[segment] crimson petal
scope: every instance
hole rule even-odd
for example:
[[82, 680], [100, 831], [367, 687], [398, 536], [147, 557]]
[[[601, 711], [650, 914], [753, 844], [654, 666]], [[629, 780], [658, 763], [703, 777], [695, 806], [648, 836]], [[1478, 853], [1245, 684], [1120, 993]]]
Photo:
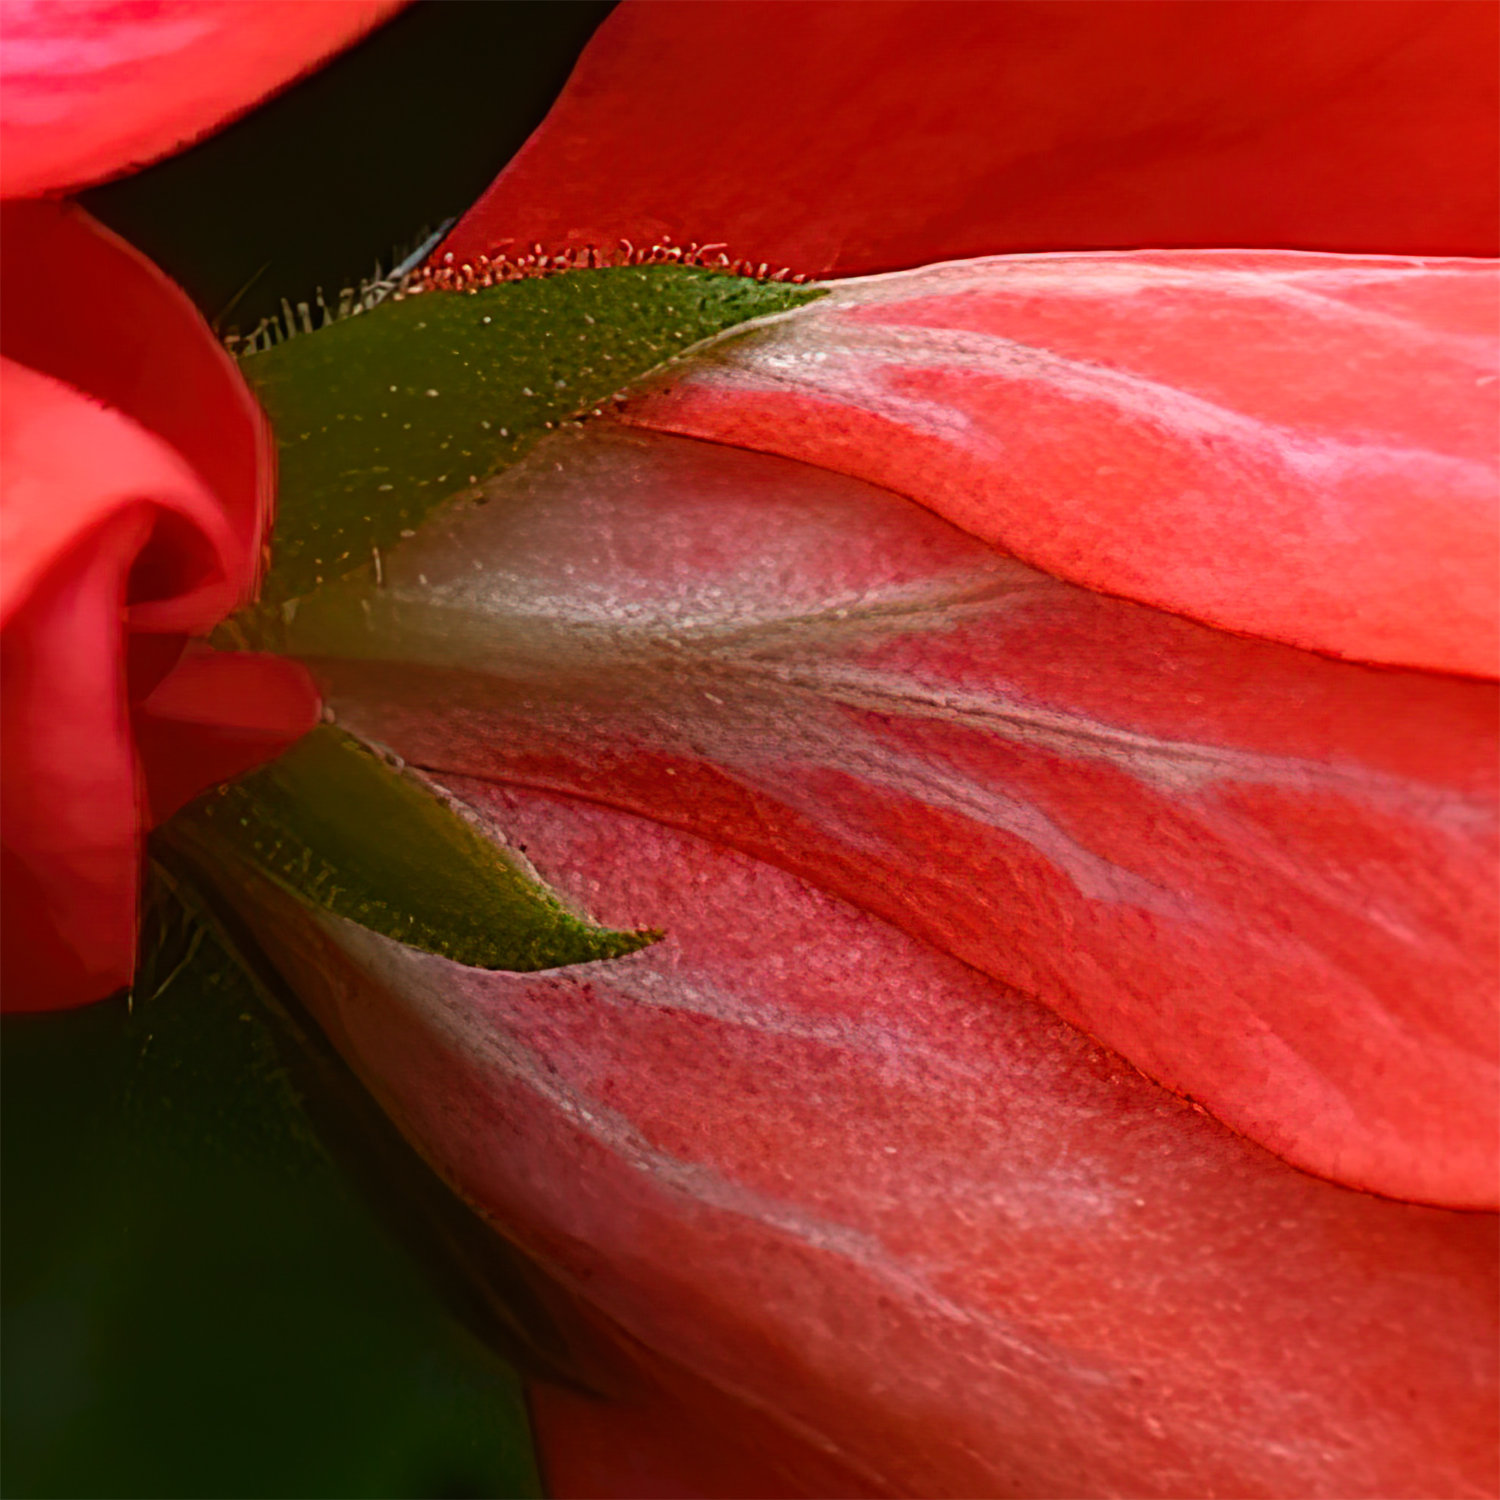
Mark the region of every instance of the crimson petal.
[[187, 636], [205, 632], [252, 594], [270, 518], [273, 470], [268, 430], [236, 368], [183, 294], [137, 253], [70, 206], [9, 204], [4, 211], [4, 454], [0, 607], [6, 665], [4, 712], [7, 1008], [35, 1009], [85, 1003], [128, 981], [132, 961], [141, 836], [150, 814], [132, 724], [158, 746], [163, 715], [135, 704], [155, 690], [165, 692], [170, 717], [200, 723], [146, 779], [163, 807], [283, 747], [316, 721], [316, 701], [305, 673], [292, 662], [267, 662], [248, 670], [263, 690], [257, 715], [226, 699], [221, 669], [178, 663]]
[[732, 253], [811, 274], [849, 275], [1005, 251], [1226, 245], [1452, 255], [1493, 255], [1497, 245], [1496, 8], [1448, 0], [1306, 0], [1294, 6], [1251, 0], [1175, 0], [1148, 4], [1047, 0], [978, 4], [907, 0], [685, 3], [627, 0], [599, 30], [545, 123], [443, 246], [461, 262], [502, 245], [613, 246], [618, 238], [728, 241]]

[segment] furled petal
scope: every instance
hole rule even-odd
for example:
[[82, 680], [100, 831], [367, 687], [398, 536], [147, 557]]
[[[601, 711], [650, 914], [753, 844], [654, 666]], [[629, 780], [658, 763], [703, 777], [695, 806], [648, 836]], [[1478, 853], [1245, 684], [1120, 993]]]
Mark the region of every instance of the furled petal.
[[0, 5], [0, 196], [15, 197], [77, 187], [136, 167], [188, 144], [301, 74], [390, 15], [403, 0], [116, 0], [4, 0]]
[[850, 283], [750, 336], [724, 344], [631, 414], [635, 422], [807, 460], [893, 488], [1052, 574], [1238, 631], [1359, 660], [1492, 676], [1500, 665], [1500, 596], [1493, 567], [1500, 545], [1500, 466], [1495, 427], [1500, 279], [1491, 263], [1229, 252], [1172, 252], [1123, 255], [996, 257]]
[[[629, 1398], [643, 1374], [687, 1435], [688, 1464], [650, 1465], [666, 1424], [648, 1401], [644, 1433], [623, 1433], [622, 1487], [563, 1494], [790, 1495], [1475, 1497], [1494, 1493], [1496, 1220], [1354, 1194], [1292, 1170], [1167, 1093], [1028, 999], [781, 870], [655, 823], [586, 802], [448, 777], [447, 784], [569, 898], [615, 924], [665, 926], [665, 940], [625, 959], [525, 975], [463, 969], [252, 886], [245, 909], [269, 951], [397, 1121], [461, 1193], [618, 1330], [618, 1385]], [[645, 1488], [674, 1472], [694, 1487]], [[574, 1459], [557, 1478], [593, 1477]]]
[[[134, 958], [138, 877], [138, 807], [122, 659], [121, 619], [129, 570], [152, 534], [151, 508], [132, 504], [116, 511], [80, 540], [33, 590], [0, 632], [0, 814], [4, 854], [0, 993], [6, 1009], [51, 1009], [87, 1003], [128, 982]], [[106, 449], [104, 423], [79, 421], [73, 431]], [[6, 501], [11, 488], [12, 452], [9, 441], [3, 447]], [[9, 377], [3, 392], [6, 429], [16, 404]], [[143, 472], [153, 452], [137, 453], [133, 472]], [[119, 454], [129, 430], [112, 447]]]
[[[4, 685], [5, 1005], [21, 1009], [49, 1008], [94, 1000], [129, 979], [133, 951], [140, 837], [148, 808], [131, 722], [165, 758], [145, 771], [151, 798], [164, 808], [283, 747], [315, 722], [317, 701], [305, 673], [288, 661], [206, 668], [196, 656], [179, 664], [186, 636], [207, 631], [253, 591], [269, 516], [273, 473], [266, 425], [236, 370], [182, 293], [141, 257], [74, 208], [38, 202], [4, 210], [3, 471], [0, 475], [0, 609], [6, 667]], [[253, 677], [259, 695], [229, 692], [225, 673]], [[199, 725], [172, 738], [159, 733], [167, 718]], [[140, 703], [155, 691], [163, 708]]]
[[288, 661], [271, 655], [189, 649], [167, 677], [137, 704], [133, 727], [137, 751], [143, 767], [150, 823], [159, 823], [204, 790], [272, 758], [316, 722], [321, 704], [309, 677]]
[[1289, 1161], [1354, 1186], [1456, 1207], [1496, 1204], [1496, 692], [1491, 684], [1352, 664], [1226, 633], [1058, 581], [1024, 566], [896, 495], [830, 472], [718, 445], [597, 425], [550, 442], [488, 489], [489, 503], [459, 508], [386, 557], [382, 582], [354, 580], [299, 605], [288, 643], [324, 673], [340, 721], [422, 766], [572, 792], [709, 836], [808, 879], [1030, 995]]
[[957, 257], [1013, 251], [1180, 246], [1253, 246], [1450, 255], [1492, 255], [1497, 248], [1496, 9], [1459, 0], [1308, 0], [1293, 6], [1249, 0], [1083, 3], [1079, 0], [1009, 0], [1003, 4], [821, 0], [696, 3], [627, 0], [600, 29], [542, 127], [444, 245], [461, 261], [504, 244], [613, 247], [618, 239], [727, 241], [732, 253], [809, 273], [860, 274]]
[[[274, 459], [267, 425], [233, 362], [182, 291], [140, 254], [74, 206], [41, 202], [6, 205], [0, 215], [0, 272], [8, 292], [0, 345], [6, 358], [41, 372], [124, 414], [178, 452], [198, 477], [201, 504], [157, 536], [148, 571], [131, 595], [137, 624], [148, 629], [208, 630], [231, 608], [249, 598], [261, 565], [261, 547], [269, 528], [274, 489]], [[22, 507], [6, 504], [5, 607], [26, 591], [85, 521], [75, 509], [84, 494], [108, 504], [108, 491], [82, 485], [67, 506], [40, 497]], [[58, 461], [84, 462], [62, 430], [51, 435], [60, 447]], [[47, 461], [40, 433], [29, 442], [38, 462]]]

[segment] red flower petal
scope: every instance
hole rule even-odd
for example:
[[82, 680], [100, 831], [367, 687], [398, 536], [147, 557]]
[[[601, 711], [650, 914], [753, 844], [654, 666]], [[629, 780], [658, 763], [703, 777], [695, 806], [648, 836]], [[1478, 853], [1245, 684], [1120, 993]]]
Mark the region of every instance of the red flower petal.
[[[757, 1500], [781, 1500], [806, 1493], [801, 1485], [790, 1483], [773, 1456], [762, 1456], [744, 1443], [744, 1421], [733, 1422], [727, 1431], [705, 1424], [700, 1411], [655, 1391], [634, 1391], [626, 1399], [604, 1400], [536, 1382], [528, 1391], [533, 1440], [542, 1467], [545, 1492], [551, 1500], [585, 1497], [594, 1500], [721, 1500], [752, 1496]], [[840, 1474], [839, 1496], [852, 1500], [846, 1474]]]
[[[0, 344], [6, 357], [56, 378], [127, 415], [175, 449], [190, 464], [211, 498], [193, 513], [193, 527], [162, 528], [132, 596], [138, 623], [146, 628], [203, 631], [250, 595], [261, 564], [260, 547], [268, 530], [275, 479], [270, 432], [238, 370], [183, 292], [144, 257], [74, 206], [39, 202], [7, 205], [0, 212], [0, 274], [8, 291]], [[25, 539], [7, 549], [5, 591], [23, 589], [53, 558], [77, 521], [63, 508], [38, 502], [19, 523]]]
[[315, 655], [340, 721], [424, 767], [576, 793], [694, 831], [798, 874], [1045, 1003], [1146, 1071], [1293, 1163], [1354, 1186], [1451, 1206], [1494, 1207], [1497, 1187], [1497, 694], [1492, 684], [1353, 664], [1224, 633], [1037, 574], [899, 497], [835, 474], [735, 449], [599, 426], [545, 447], [492, 491], [494, 503], [453, 513], [389, 555], [382, 588], [354, 583], [301, 605], [290, 648]]
[[[49, 1009], [95, 999], [128, 980], [133, 957], [139, 842], [148, 809], [132, 738], [132, 704], [158, 688], [172, 718], [225, 719], [229, 728], [179, 736], [165, 764], [150, 769], [151, 796], [162, 807], [283, 747], [316, 720], [315, 700], [304, 672], [288, 662], [250, 668], [265, 688], [262, 712], [249, 716], [198, 666], [175, 667], [186, 635], [206, 631], [252, 592], [270, 508], [272, 472], [266, 426], [236, 369], [182, 293], [135, 252], [73, 208], [36, 202], [4, 210], [4, 449], [0, 615], [7, 668], [4, 692], [6, 1006]], [[152, 754], [162, 747], [149, 706], [136, 716]]]
[[727, 241], [733, 253], [810, 273], [855, 274], [1004, 251], [1179, 246], [1250, 246], [1455, 255], [1491, 255], [1497, 247], [1497, 11], [1490, 5], [1424, 0], [1283, 4], [1190, 0], [1145, 5], [1018, 0], [1002, 4], [820, 0], [704, 4], [624, 3], [600, 29], [545, 123], [443, 246], [461, 261], [510, 241], [550, 248], [660, 239]]
[[133, 726], [137, 749], [144, 768], [151, 824], [159, 823], [203, 791], [271, 759], [317, 721], [321, 703], [311, 679], [300, 665], [277, 656], [192, 649], [137, 707]]
[[299, 607], [290, 649], [315, 655], [341, 722], [427, 767], [579, 793], [716, 838], [809, 879], [1029, 994], [1292, 1163], [1360, 1188], [1454, 1206], [1495, 1206], [1497, 1189], [1496, 922], [1497, 716], [1494, 684], [1365, 666], [1230, 634], [1048, 579], [892, 494], [834, 474], [739, 450], [595, 426], [512, 470], [489, 505], [459, 511], [391, 553], [381, 589], [355, 583]]
[[0, 196], [16, 197], [75, 187], [129, 170], [188, 144], [297, 77], [386, 18], [403, 0], [154, 0], [4, 0], [0, 7]]
[[[0, 632], [0, 826], [4, 859], [4, 900], [0, 904], [0, 995], [7, 1010], [54, 1009], [90, 1002], [128, 982], [134, 963], [139, 855], [138, 801], [122, 663], [121, 620], [129, 569], [149, 539], [153, 523], [150, 505], [128, 503], [86, 532], [31, 591]], [[166, 455], [116, 415], [94, 410], [91, 421], [78, 414], [73, 437], [94, 443], [101, 460], [130, 458], [132, 474], [144, 474]], [[16, 409], [24, 403], [6, 366], [4, 386], [4, 501], [8, 510], [18, 453], [11, 440]]]
[[754, 335], [730, 341], [630, 412], [630, 421], [808, 460], [895, 489], [1052, 574], [1234, 630], [1366, 661], [1493, 676], [1500, 661], [1500, 598], [1493, 571], [1500, 540], [1500, 487], [1494, 426], [1500, 281], [1491, 263], [1224, 252], [994, 258], [851, 283]]
[[[548, 1463], [566, 1494], [1071, 1496], [1481, 1496], [1493, 1492], [1495, 1442], [1495, 1217], [1419, 1208], [1345, 1191], [1292, 1170], [1166, 1093], [1033, 1003], [780, 870], [605, 806], [449, 778], [446, 785], [530, 858], [565, 897], [617, 925], [665, 927], [665, 940], [626, 959], [524, 975], [469, 970], [308, 910], [271, 889], [246, 894], [260, 937], [343, 1051], [427, 1157], [512, 1240], [620, 1329], [616, 1382], [629, 1407], [634, 1371], [648, 1372], [645, 1428], [623, 1442], [640, 1488], [594, 1490], [586, 1464]], [[652, 1462], [673, 1410], [689, 1436], [687, 1463]], [[734, 1486], [736, 1454], [752, 1454]]]

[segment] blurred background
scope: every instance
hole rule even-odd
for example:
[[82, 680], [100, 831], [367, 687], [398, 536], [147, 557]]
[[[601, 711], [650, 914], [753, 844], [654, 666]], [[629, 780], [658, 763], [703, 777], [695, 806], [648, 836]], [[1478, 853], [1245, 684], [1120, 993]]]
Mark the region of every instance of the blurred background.
[[139, 173], [80, 195], [86, 208], [151, 257], [186, 288], [210, 320], [252, 327], [287, 297], [294, 305], [322, 286], [330, 295], [416, 245], [422, 233], [465, 211], [542, 120], [581, 51], [613, 5], [595, 0], [420, 0], [364, 41], [310, 77], [195, 148]]

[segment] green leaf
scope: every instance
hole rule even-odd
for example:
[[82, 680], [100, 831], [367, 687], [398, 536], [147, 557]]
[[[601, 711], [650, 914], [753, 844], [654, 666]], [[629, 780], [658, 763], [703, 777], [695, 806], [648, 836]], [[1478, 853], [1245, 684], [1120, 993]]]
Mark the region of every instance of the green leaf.
[[281, 481], [273, 567], [263, 589], [263, 602], [273, 606], [306, 594], [322, 582], [367, 566], [420, 524], [437, 506], [515, 460], [550, 427], [581, 414], [691, 347], [752, 319], [794, 308], [823, 293], [818, 288], [740, 278], [697, 268], [649, 266], [583, 270], [501, 284], [469, 293], [435, 292], [406, 296], [245, 358], [241, 366], [272, 420], [278, 443]]
[[[121, 998], [66, 1014], [5, 1018], [3, 1060], [5, 1210], [3, 1494], [28, 1497], [523, 1496], [539, 1494], [521, 1386], [481, 1320], [453, 1321], [440, 1286], [386, 1229], [394, 1221], [422, 1230], [467, 1221], [471, 1262], [496, 1286], [517, 1284], [515, 1254], [433, 1176], [312, 1027], [277, 1009], [191, 913], [175, 912], [154, 941], [134, 1003]], [[362, 1197], [327, 1152], [323, 1123], [352, 1099], [357, 1134], [381, 1163], [362, 1179], [376, 1194]], [[535, 1346], [556, 1343], [545, 1319], [513, 1298]]]
[[349, 736], [327, 727], [316, 730], [271, 764], [200, 799], [166, 825], [164, 837], [210, 868], [239, 860], [303, 899], [405, 944], [475, 967], [529, 971], [619, 957], [653, 943], [660, 934], [620, 932], [602, 928], [573, 913], [498, 845], [482, 834], [430, 788]]

